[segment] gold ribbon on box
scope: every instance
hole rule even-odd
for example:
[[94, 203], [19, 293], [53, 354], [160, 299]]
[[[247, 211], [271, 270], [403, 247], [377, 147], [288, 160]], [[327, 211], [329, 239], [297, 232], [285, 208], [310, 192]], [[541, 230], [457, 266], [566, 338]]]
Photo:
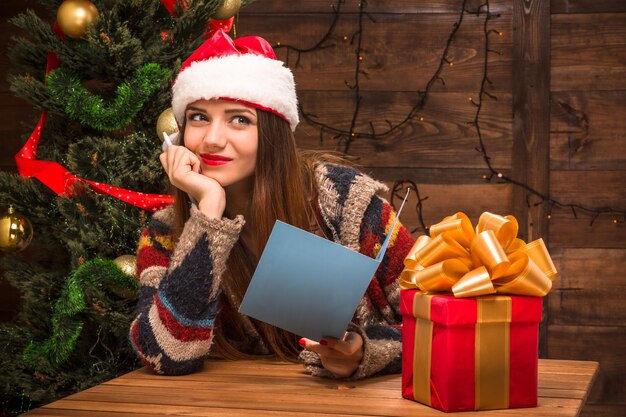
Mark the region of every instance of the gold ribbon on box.
[[400, 277], [400, 287], [404, 289], [419, 289], [425, 292], [452, 292], [456, 298], [473, 297], [497, 293], [510, 295], [545, 296], [551, 289], [556, 269], [542, 239], [527, 243], [517, 237], [518, 223], [514, 216], [501, 216], [487, 212], [481, 215], [475, 231], [467, 215], [459, 212], [452, 216], [448, 216], [430, 228], [431, 237], [423, 235], [419, 237], [404, 261], [405, 268]]

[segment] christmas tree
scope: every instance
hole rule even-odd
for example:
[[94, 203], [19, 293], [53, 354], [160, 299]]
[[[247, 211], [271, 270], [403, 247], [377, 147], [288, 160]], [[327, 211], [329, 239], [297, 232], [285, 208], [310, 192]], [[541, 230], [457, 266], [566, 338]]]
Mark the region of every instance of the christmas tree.
[[[0, 363], [3, 413], [20, 412], [113, 378], [139, 366], [126, 337], [136, 301], [137, 282], [134, 276], [134, 254], [139, 233], [153, 211], [170, 203], [165, 175], [157, 159], [162, 147], [156, 131], [172, 133], [177, 127], [168, 109], [171, 98], [169, 88], [183, 61], [217, 26], [229, 30], [237, 10], [252, 0], [93, 0], [39, 0], [57, 19], [49, 22], [30, 11], [14, 17], [11, 22], [31, 35], [13, 39], [10, 55], [15, 75], [10, 76], [11, 90], [44, 112], [23, 149], [16, 156], [19, 174], [0, 172], [0, 230], [9, 233], [0, 237], [0, 247], [4, 252], [0, 264], [6, 279], [21, 292], [20, 310], [13, 322], [0, 328]], [[27, 251], [17, 252], [30, 244]]]

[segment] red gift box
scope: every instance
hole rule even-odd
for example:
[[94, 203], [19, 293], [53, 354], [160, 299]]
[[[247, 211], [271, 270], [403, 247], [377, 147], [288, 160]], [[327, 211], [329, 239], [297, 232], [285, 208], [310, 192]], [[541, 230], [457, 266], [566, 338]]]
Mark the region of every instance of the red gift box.
[[402, 394], [404, 398], [416, 401], [447, 412], [509, 408], [532, 407], [537, 406], [538, 342], [538, 327], [542, 314], [542, 299], [538, 297], [514, 296], [488, 296], [473, 298], [456, 298], [452, 296], [426, 294], [418, 290], [401, 290], [401, 312], [403, 316], [403, 341]]

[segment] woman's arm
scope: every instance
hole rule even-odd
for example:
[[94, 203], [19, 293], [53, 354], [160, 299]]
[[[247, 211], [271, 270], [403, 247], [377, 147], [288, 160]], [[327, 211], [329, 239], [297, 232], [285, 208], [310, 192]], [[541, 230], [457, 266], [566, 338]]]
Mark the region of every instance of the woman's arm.
[[[399, 221], [394, 229], [385, 255], [366, 293], [371, 305], [368, 311], [361, 316], [370, 316], [372, 309], [378, 315], [382, 316], [382, 320], [363, 319], [359, 320], [358, 312], [353, 330], [359, 333], [364, 339], [364, 354], [361, 364], [353, 376], [356, 380], [377, 374], [397, 373], [401, 371], [401, 353], [402, 343], [401, 322], [398, 278], [404, 267], [403, 261], [413, 245], [415, 240], [410, 233]], [[378, 255], [378, 251], [396, 217], [396, 213], [388, 202], [378, 197], [374, 197], [365, 214], [361, 227], [361, 253], [374, 257]]]
[[[401, 347], [402, 343], [401, 318], [399, 311], [399, 288], [396, 280], [404, 267], [403, 262], [415, 240], [405, 227], [398, 222], [395, 227], [384, 257], [355, 313], [353, 322], [347, 330], [357, 334], [362, 338], [363, 344], [362, 359], [349, 379], [362, 379], [370, 376], [401, 372]], [[371, 257], [376, 257], [396, 215], [391, 205], [375, 195], [369, 205], [362, 221], [360, 235], [360, 252]], [[323, 365], [318, 354], [305, 349], [300, 356], [309, 371], [314, 375], [334, 377]]]
[[224, 219], [212, 219], [201, 213], [193, 205], [190, 217], [183, 230], [175, 249], [171, 239], [171, 229], [157, 215], [142, 233], [137, 254], [137, 260], [140, 288], [136, 319], [131, 323], [130, 340], [142, 362], [157, 373], [172, 375], [191, 373], [200, 368], [209, 351], [213, 336], [213, 324], [218, 311], [219, 285], [229, 253], [237, 239], [244, 222], [242, 216], [234, 220]]

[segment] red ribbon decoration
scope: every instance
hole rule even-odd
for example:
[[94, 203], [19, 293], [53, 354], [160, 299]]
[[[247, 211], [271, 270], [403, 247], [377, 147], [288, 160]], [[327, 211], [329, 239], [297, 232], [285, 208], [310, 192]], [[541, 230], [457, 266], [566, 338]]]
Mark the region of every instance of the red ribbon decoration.
[[206, 38], [210, 38], [220, 29], [227, 33], [230, 32], [234, 22], [234, 15], [231, 18], [224, 20], [209, 19], [208, 30], [204, 37]]
[[176, 0], [161, 0], [161, 2], [163, 5], [174, 18], [175, 16], [174, 9], [175, 3], [176, 5]]
[[[20, 175], [27, 178], [34, 177], [62, 197], [70, 197], [74, 195], [73, 190], [74, 183], [79, 182], [88, 184], [92, 190], [98, 193], [108, 195], [140, 208], [154, 212], [174, 202], [174, 198], [170, 195], [152, 194], [146, 194], [88, 180], [80, 178], [72, 174], [65, 168], [56, 162], [37, 160], [36, 153], [42, 130], [48, 113], [44, 111], [36, 127], [25, 144], [15, 156], [16, 164]], [[48, 51], [46, 70], [46, 74], [60, 66], [60, 59], [53, 53]], [[160, 0], [171, 14], [173, 12], [173, 5], [176, 0]], [[53, 30], [62, 40], [65, 36], [55, 20]]]

